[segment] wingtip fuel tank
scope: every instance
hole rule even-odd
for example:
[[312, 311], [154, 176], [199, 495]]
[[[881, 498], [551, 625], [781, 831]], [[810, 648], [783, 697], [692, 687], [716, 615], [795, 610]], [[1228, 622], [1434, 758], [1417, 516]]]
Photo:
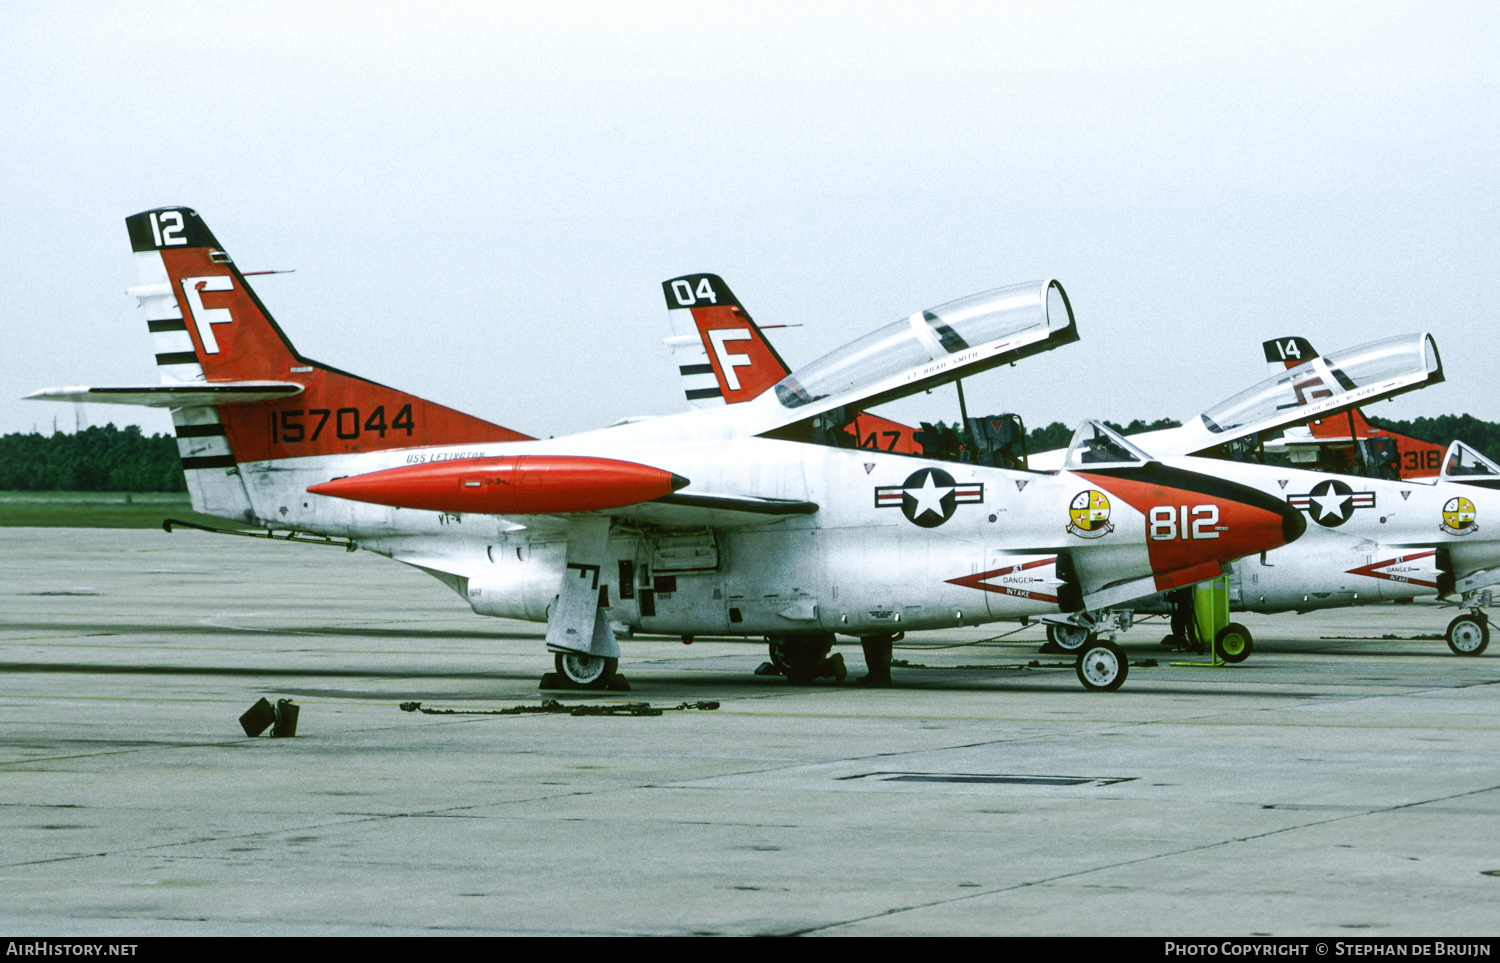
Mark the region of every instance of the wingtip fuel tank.
[[402, 508], [444, 512], [513, 515], [559, 514], [607, 510], [649, 501], [669, 495], [690, 483], [686, 478], [666, 470], [627, 461], [595, 457], [555, 455], [518, 456], [473, 458], [405, 466], [335, 479], [306, 489], [311, 493]]

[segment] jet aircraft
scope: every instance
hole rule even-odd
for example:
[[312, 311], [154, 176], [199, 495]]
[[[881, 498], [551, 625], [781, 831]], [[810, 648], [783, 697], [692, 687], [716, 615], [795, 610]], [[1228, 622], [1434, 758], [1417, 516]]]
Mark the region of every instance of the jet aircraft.
[[[1366, 345], [1322, 359], [1303, 337], [1267, 340], [1262, 347], [1275, 375], [1182, 427], [1132, 437], [1157, 454], [1195, 454], [1243, 462], [1273, 463], [1354, 478], [1303, 476], [1297, 494], [1284, 494], [1292, 478], [1278, 478], [1273, 494], [1308, 514], [1318, 525], [1295, 545], [1233, 563], [1225, 569], [1232, 611], [1276, 612], [1394, 601], [1451, 591], [1458, 581], [1452, 551], [1437, 542], [1438, 533], [1418, 529], [1397, 534], [1406, 541], [1391, 544], [1397, 513], [1392, 510], [1380, 517], [1379, 530], [1352, 537], [1359, 524], [1338, 531], [1355, 507], [1372, 507], [1381, 495], [1364, 484], [1366, 478], [1436, 482], [1436, 476], [1471, 486], [1500, 488], [1500, 467], [1458, 442], [1444, 458], [1440, 447], [1368, 426], [1353, 399], [1386, 397], [1442, 381], [1441, 365], [1431, 339], [1418, 336]], [[1053, 651], [1075, 652], [1093, 640], [1097, 632], [1127, 630], [1138, 614], [1171, 614], [1172, 631], [1163, 644], [1197, 644], [1192, 592], [1186, 588], [1100, 613], [1074, 612], [1042, 616]], [[1480, 655], [1489, 642], [1476, 570], [1500, 565], [1500, 546], [1482, 553], [1471, 529], [1452, 524], [1440, 532], [1448, 541], [1465, 537], [1465, 609], [1448, 627], [1448, 644], [1455, 654]], [[683, 284], [711, 278], [711, 288], [734, 300], [721, 278], [698, 274], [663, 283], [670, 314], [681, 315]], [[1023, 442], [1017, 455], [1025, 465], [1024, 430], [1015, 415], [970, 419], [966, 444], [978, 447], [980, 433], [1015, 420], [1014, 436]], [[1230, 661], [1242, 661], [1253, 650], [1253, 636], [1241, 625], [1223, 634], [1222, 654]], [[767, 385], [784, 365], [769, 344], [743, 361]], [[719, 317], [708, 311], [693, 311], [706, 352]], [[1444, 510], [1473, 511], [1475, 495], [1444, 496]], [[1410, 483], [1384, 495], [1382, 504], [1412, 498]], [[1058, 464], [1065, 451], [1037, 455], [1031, 464]], [[764, 342], [758, 329], [745, 341]], [[917, 432], [917, 451], [928, 435]]]
[[[1282, 370], [1262, 385], [1214, 408], [1179, 428], [1130, 437], [1162, 455], [1167, 464], [1201, 468], [1202, 458], [1170, 457], [1188, 451], [1243, 467], [1225, 468], [1228, 477], [1283, 497], [1315, 523], [1295, 545], [1237, 562], [1227, 570], [1231, 611], [1277, 613], [1456, 595], [1461, 612], [1451, 620], [1444, 636], [1455, 655], [1480, 656], [1489, 643], [1487, 590], [1500, 580], [1500, 538], [1478, 521], [1500, 513], [1500, 467], [1460, 440], [1443, 448], [1370, 426], [1356, 406], [1330, 411], [1319, 407], [1316, 416], [1285, 430], [1263, 428], [1213, 446], [1202, 446], [1206, 427], [1240, 418], [1236, 408], [1260, 403], [1280, 391], [1294, 410], [1304, 411], [1327, 384], [1340, 383], [1361, 368], [1372, 383], [1390, 381], [1397, 370], [1427, 369], [1427, 378], [1395, 378], [1406, 390], [1442, 381], [1440, 358], [1430, 339], [1423, 348], [1410, 339], [1390, 339], [1319, 357], [1304, 338], [1278, 338], [1263, 344], [1267, 359]], [[1156, 599], [1110, 615], [1115, 625], [1128, 625], [1133, 613], [1172, 612], [1173, 630], [1163, 644], [1187, 642], [1194, 621], [1186, 592], [1169, 599]], [[1087, 643], [1088, 626], [1058, 629], [1056, 641], [1066, 649]], [[1249, 654], [1248, 634], [1243, 648], [1226, 655], [1238, 661]]]
[[[1219, 477], [1222, 463], [1204, 462], [1210, 473], [1167, 466], [1096, 422], [1081, 426], [1058, 471], [1007, 468], [1000, 451], [914, 453], [861, 448], [847, 428], [868, 408], [928, 391], [1078, 340], [1073, 311], [1060, 283], [1047, 280], [1011, 285], [913, 313], [792, 372], [750, 402], [616, 424], [561, 438], [539, 440], [309, 359], [296, 351], [202, 219], [192, 209], [168, 206], [126, 218], [141, 284], [133, 288], [153, 339], [161, 385], [46, 389], [29, 398], [152, 405], [170, 409], [195, 510], [235, 521], [338, 539], [427, 571], [458, 593], [477, 613], [546, 623], [545, 643], [559, 672], [577, 685], [607, 683], [621, 656], [614, 625], [685, 638], [708, 634], [779, 637], [791, 681], [807, 681], [822, 668], [836, 634], [877, 642], [900, 632], [1070, 612], [1093, 613], [1218, 575], [1226, 562], [1292, 542], [1308, 527], [1301, 511], [1281, 498]], [[1129, 663], [1112, 641], [1095, 639], [1081, 651], [1076, 671], [1085, 688], [1111, 690], [1123, 683]]]

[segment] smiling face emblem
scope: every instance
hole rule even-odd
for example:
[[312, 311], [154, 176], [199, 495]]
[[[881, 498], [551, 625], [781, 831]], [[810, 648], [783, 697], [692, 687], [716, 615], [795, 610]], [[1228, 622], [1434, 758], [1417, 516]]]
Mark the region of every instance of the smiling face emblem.
[[1477, 530], [1476, 518], [1477, 514], [1473, 501], [1461, 496], [1456, 496], [1448, 500], [1443, 506], [1441, 530], [1452, 535], [1467, 535]]
[[1109, 521], [1111, 507], [1107, 496], [1101, 491], [1090, 489], [1079, 493], [1072, 499], [1069, 512], [1070, 522], [1066, 530], [1071, 534], [1086, 538], [1098, 538], [1114, 530]]

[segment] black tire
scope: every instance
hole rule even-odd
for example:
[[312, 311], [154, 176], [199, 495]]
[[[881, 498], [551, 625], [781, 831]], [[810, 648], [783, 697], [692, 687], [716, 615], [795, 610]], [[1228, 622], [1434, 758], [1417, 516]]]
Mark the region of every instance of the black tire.
[[783, 676], [787, 674], [788, 666], [784, 651], [785, 643], [784, 639], [769, 639], [768, 643], [769, 659], [770, 665], [775, 669], [777, 673]]
[[832, 635], [826, 636], [792, 636], [772, 641], [773, 650], [779, 649], [782, 670], [791, 685], [813, 685], [823, 668], [824, 659], [832, 649]]
[[1459, 616], [1452, 620], [1447, 628], [1446, 637], [1448, 646], [1455, 655], [1466, 656], [1479, 656], [1485, 651], [1489, 643], [1488, 619], [1483, 615], [1471, 613]]
[[1070, 624], [1047, 623], [1047, 637], [1049, 642], [1066, 652], [1071, 653], [1080, 652], [1089, 642], [1094, 641], [1095, 636], [1084, 628]]
[[1185, 645], [1184, 641], [1175, 634], [1168, 634], [1161, 640], [1160, 645], [1164, 647], [1177, 648]]
[[578, 686], [592, 688], [605, 688], [614, 677], [618, 667], [618, 660], [576, 653], [564, 653], [560, 652], [555, 654], [555, 669], [559, 675]]
[[1128, 674], [1128, 661], [1122, 649], [1112, 641], [1095, 639], [1080, 652], [1076, 666], [1076, 673], [1083, 686], [1090, 691], [1115, 691], [1123, 684]]
[[1253, 638], [1248, 630], [1242, 625], [1230, 622], [1215, 635], [1215, 645], [1221, 657], [1228, 663], [1241, 663], [1253, 652]]

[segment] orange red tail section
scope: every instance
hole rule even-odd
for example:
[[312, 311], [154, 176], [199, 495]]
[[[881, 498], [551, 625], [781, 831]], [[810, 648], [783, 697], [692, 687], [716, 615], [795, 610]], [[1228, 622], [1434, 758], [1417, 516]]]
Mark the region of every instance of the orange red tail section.
[[[664, 281], [662, 285], [674, 334], [669, 340], [683, 380], [686, 398], [695, 408], [751, 401], [787, 376], [790, 369], [720, 276], [713, 274], [693, 274]], [[915, 428], [863, 411], [845, 430], [858, 439], [857, 447], [920, 454], [923, 447], [914, 440]]]
[[142, 285], [132, 290], [145, 308], [156, 347], [158, 368], [164, 383], [275, 381], [301, 384], [304, 391], [291, 398], [221, 407], [218, 415], [236, 462], [443, 445], [526, 440], [531, 437], [303, 357], [296, 351], [202, 219], [192, 209], [176, 207], [143, 212], [126, 219]]
[[752, 400], [786, 376], [790, 370], [721, 278], [712, 274], [695, 274], [664, 281], [663, 288], [674, 333], [669, 343], [673, 346], [688, 401], [696, 407], [741, 403]]

